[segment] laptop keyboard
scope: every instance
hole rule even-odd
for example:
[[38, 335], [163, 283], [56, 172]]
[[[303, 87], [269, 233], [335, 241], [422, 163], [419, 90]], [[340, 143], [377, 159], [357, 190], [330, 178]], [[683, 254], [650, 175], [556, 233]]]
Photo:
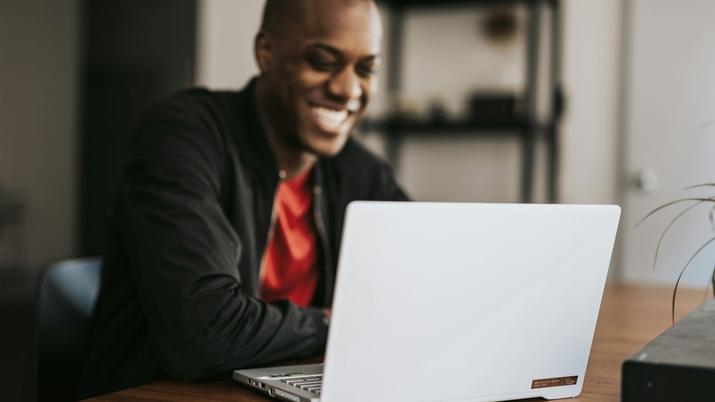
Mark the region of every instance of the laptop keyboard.
[[316, 374], [316, 375], [288, 378], [281, 379], [280, 381], [287, 384], [309, 392], [319, 396], [321, 392], [323, 378], [323, 374]]

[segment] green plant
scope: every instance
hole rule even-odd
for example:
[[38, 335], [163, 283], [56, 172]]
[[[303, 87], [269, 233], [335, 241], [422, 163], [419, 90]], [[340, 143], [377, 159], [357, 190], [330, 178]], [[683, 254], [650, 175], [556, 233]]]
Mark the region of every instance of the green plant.
[[[653, 270], [656, 269], [657, 262], [661, 247], [665, 236], [675, 223], [684, 215], [696, 207], [705, 203], [712, 203], [713, 207], [709, 210], [708, 217], [714, 230], [715, 228], [715, 196], [709, 197], [695, 197], [683, 198], [668, 202], [654, 209], [644, 216], [634, 227], [638, 227], [652, 215], [670, 206], [686, 202], [693, 202], [688, 207], [683, 209], [671, 219], [663, 231], [660, 236], [654, 253], [653, 264]], [[691, 256], [681, 269], [677, 278], [673, 291], [671, 306], [671, 313], [673, 324], [675, 321], [675, 305], [678, 288], [683, 275], [690, 264], [699, 254], [715, 241], [715, 235], [703, 243]], [[686, 187], [685, 190], [707, 187], [715, 187], [715, 183], [706, 183], [702, 184]], [[710, 280], [713, 287], [713, 293], [715, 296], [715, 267], [714, 265]]]

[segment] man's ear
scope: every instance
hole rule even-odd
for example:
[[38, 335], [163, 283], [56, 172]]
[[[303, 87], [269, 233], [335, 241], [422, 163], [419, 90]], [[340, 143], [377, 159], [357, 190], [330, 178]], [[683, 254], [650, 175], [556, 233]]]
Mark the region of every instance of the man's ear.
[[271, 68], [270, 67], [272, 58], [272, 45], [270, 36], [271, 35], [261, 29], [256, 36], [254, 42], [254, 56], [259, 69], [261, 73], [264, 73]]

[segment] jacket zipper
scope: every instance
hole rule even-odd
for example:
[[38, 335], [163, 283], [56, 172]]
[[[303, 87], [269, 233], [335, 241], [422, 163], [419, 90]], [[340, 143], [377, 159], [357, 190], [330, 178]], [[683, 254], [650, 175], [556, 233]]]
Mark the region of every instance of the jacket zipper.
[[277, 219], [276, 206], [276, 202], [278, 190], [280, 186], [280, 181], [279, 183], [274, 191], [272, 202], [270, 222], [265, 245], [262, 254], [260, 266], [259, 268], [258, 283], [256, 287], [257, 291], [256, 292], [259, 299], [262, 295], [260, 294], [265, 272], [266, 256], [266, 252], [270, 244], [273, 235], [275, 230], [275, 226]]

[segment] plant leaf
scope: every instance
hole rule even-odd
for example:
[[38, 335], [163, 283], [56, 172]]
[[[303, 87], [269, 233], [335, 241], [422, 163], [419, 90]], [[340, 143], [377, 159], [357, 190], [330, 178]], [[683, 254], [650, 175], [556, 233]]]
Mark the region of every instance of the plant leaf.
[[712, 237], [706, 242], [702, 245], [698, 249], [690, 258], [681, 270], [679, 274], [673, 291], [672, 302], [672, 323], [674, 326], [675, 320], [674, 321], [675, 314], [675, 304], [678, 287], [683, 275], [685, 271], [689, 265], [702, 251], [704, 249], [715, 240], [715, 237]]
[[653, 271], [655, 271], [657, 261], [662, 243], [664, 238], [666, 234], [669, 230], [679, 218], [692, 209], [697, 206], [702, 204], [704, 201], [699, 201], [688, 207], [683, 210], [672, 219], [661, 234], [659, 239], [657, 245], [654, 255], [653, 262]]
[[696, 185], [689, 186], [684, 188], [684, 190], [688, 190], [696, 188], [707, 187], [715, 187], [715, 183], [705, 183]]
[[642, 223], [651, 216], [657, 212], [669, 206], [679, 203], [689, 201], [715, 202], [715, 197], [710, 197], [708, 198], [685, 198], [676, 200], [663, 204], [656, 208], [651, 211], [642, 218], [639, 222], [634, 225], [634, 228], [638, 227]]

